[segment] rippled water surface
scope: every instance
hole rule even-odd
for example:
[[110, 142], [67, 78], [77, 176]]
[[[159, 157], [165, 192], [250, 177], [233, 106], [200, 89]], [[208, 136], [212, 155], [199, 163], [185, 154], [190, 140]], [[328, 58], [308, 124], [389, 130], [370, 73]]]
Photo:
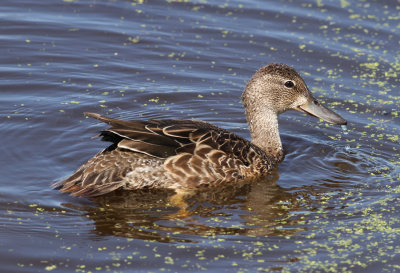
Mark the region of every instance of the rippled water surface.
[[[3, 0], [0, 12], [1, 29], [0, 82], [1, 153], [0, 194], [0, 272], [175, 272], [190, 271], [231, 272], [281, 271], [288, 272], [400, 272], [400, 161], [399, 20], [399, 1], [285, 1], [177, 1], [69, 0], [61, 1]], [[120, 192], [93, 199], [75, 198], [51, 189], [51, 183], [64, 178], [107, 144], [92, 138], [104, 125], [83, 116], [85, 110], [124, 119], [177, 118], [202, 119], [249, 138], [240, 96], [244, 86], [256, 69], [269, 62], [286, 63], [296, 68], [303, 76], [316, 97], [349, 121], [349, 133], [344, 135], [340, 128], [292, 111], [280, 116], [280, 129], [287, 156], [269, 179], [239, 188], [200, 194], [188, 200], [190, 207], [188, 217], [176, 217], [178, 209], [170, 204], [168, 192]]]

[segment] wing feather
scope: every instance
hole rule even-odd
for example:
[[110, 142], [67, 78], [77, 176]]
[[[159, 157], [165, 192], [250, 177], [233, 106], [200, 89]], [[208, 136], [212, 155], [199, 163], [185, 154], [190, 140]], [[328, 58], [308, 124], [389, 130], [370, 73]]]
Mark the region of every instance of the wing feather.
[[168, 157], [176, 154], [176, 149], [177, 148], [166, 145], [160, 145], [146, 142], [127, 139], [123, 139], [118, 143], [118, 147], [121, 148], [130, 150], [136, 152], [142, 153], [159, 158], [166, 158]]

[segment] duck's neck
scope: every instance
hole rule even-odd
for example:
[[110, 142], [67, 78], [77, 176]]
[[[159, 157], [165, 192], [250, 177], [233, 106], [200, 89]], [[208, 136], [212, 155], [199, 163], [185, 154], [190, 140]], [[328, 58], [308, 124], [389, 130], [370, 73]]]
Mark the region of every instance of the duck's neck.
[[256, 111], [246, 112], [248, 121], [253, 145], [254, 144], [260, 148], [269, 156], [274, 158], [278, 161], [283, 160], [283, 152], [282, 145], [279, 133], [278, 122], [278, 118], [277, 114], [270, 110], [260, 111], [262, 112]]

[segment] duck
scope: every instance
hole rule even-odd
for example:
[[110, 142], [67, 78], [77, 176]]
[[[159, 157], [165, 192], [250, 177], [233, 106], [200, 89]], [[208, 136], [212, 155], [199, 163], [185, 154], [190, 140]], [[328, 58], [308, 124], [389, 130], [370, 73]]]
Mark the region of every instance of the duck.
[[279, 132], [278, 115], [290, 110], [295, 110], [321, 119], [329, 123], [345, 126], [348, 122], [339, 115], [321, 104], [312, 94], [303, 79], [295, 69], [285, 64], [271, 63], [258, 69], [247, 83], [241, 97], [243, 103], [251, 137], [250, 141], [224, 129], [203, 121], [178, 119], [144, 120], [123, 121], [94, 113], [85, 113], [86, 116], [96, 119], [111, 126], [99, 133], [103, 141], [111, 142], [109, 146], [91, 158], [66, 179], [56, 183], [53, 187], [62, 192], [81, 197], [92, 197], [106, 194], [118, 190], [167, 189], [180, 193], [190, 192], [208, 188], [222, 187], [255, 180], [268, 175], [284, 158], [283, 148]]

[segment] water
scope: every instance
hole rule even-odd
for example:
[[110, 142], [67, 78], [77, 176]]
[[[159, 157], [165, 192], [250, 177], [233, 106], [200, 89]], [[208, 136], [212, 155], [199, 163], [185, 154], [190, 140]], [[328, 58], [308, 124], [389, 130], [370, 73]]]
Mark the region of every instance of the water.
[[[400, 267], [400, 238], [399, 83], [399, 1], [179, 1], [59, 1], [4, 0], [1, 7], [0, 110], [2, 136], [0, 186], [0, 268], [2, 272], [149, 272], [168, 271], [251, 272], [260, 271], [311, 272], [335, 270], [342, 272], [397, 272]], [[168, 203], [169, 192], [124, 192], [94, 199], [74, 198], [50, 189], [50, 184], [71, 174], [78, 166], [104, 147], [105, 143], [91, 139], [104, 125], [84, 117], [83, 112], [95, 112], [123, 119], [190, 118], [206, 120], [249, 138], [240, 98], [242, 89], [255, 70], [268, 62], [286, 63], [296, 68], [303, 76], [317, 98], [348, 120], [348, 135], [339, 128], [293, 111], [280, 116], [280, 128], [287, 157], [269, 179], [240, 188], [196, 196], [190, 200], [190, 216], [182, 219], [175, 218], [178, 209]]]

